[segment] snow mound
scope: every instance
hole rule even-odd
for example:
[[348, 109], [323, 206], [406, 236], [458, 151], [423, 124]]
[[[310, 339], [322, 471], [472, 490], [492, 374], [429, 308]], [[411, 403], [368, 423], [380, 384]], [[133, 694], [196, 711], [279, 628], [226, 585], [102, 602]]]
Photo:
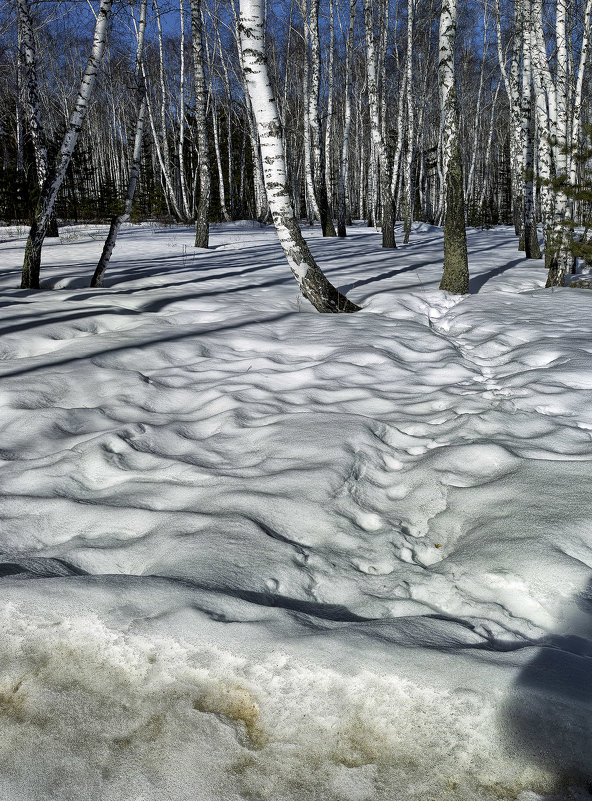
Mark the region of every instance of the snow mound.
[[190, 228], [131, 226], [122, 230], [103, 290], [87, 288], [103, 244], [89, 229], [45, 246], [42, 279], [50, 293], [16, 290], [24, 242], [1, 243], [0, 405], [0, 562], [2, 646], [0, 650], [0, 796], [11, 801], [225, 801], [247, 799], [355, 801], [583, 798], [591, 777], [592, 553], [589, 492], [592, 445], [592, 294], [544, 290], [542, 270], [521, 258], [511, 230], [468, 231], [472, 294], [460, 297], [439, 292], [443, 233], [415, 226], [408, 246], [395, 253], [380, 249], [380, 234], [357, 225], [345, 240], [322, 240], [319, 229], [304, 232], [329, 277], [365, 308], [353, 316], [317, 315], [299, 294], [272, 229], [226, 224], [213, 227], [210, 250], [195, 250]]

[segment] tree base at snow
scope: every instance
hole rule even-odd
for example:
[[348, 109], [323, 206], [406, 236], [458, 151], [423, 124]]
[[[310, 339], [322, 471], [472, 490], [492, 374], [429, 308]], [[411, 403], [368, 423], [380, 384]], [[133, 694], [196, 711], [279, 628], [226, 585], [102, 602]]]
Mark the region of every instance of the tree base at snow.
[[444, 224], [444, 257], [443, 274], [439, 289], [458, 294], [467, 294], [469, 290], [469, 279], [467, 246], [465, 222], [462, 167], [458, 147], [455, 146], [448, 166], [447, 179], [446, 210]]
[[572, 282], [568, 286], [572, 288], [592, 289], [592, 278], [583, 278]]

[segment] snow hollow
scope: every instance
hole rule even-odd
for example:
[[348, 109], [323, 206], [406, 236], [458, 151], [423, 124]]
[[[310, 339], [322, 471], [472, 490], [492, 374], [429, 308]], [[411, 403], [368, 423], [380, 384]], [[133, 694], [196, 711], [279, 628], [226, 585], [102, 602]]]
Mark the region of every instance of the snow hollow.
[[510, 228], [468, 232], [472, 295], [454, 296], [440, 292], [442, 234], [430, 225], [415, 225], [409, 245], [385, 252], [375, 230], [354, 226], [345, 240], [322, 240], [317, 229], [304, 233], [330, 280], [364, 309], [355, 315], [318, 315], [298, 293], [273, 230], [247, 224], [213, 226], [210, 251], [194, 250], [190, 228], [124, 227], [102, 290], [88, 288], [107, 227], [73, 227], [45, 246], [41, 292], [17, 290], [25, 233], [2, 228], [1, 256], [0, 613], [0, 798], [9, 801], [413, 801], [588, 799], [592, 773], [592, 291], [544, 288], [543, 261], [523, 261]]

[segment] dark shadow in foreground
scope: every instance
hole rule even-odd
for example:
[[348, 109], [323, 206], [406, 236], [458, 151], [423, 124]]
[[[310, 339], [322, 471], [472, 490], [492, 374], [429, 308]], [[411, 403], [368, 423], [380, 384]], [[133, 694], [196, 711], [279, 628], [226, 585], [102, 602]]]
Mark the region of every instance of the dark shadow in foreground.
[[578, 611], [566, 627], [567, 634], [551, 636], [537, 647], [535, 656], [521, 671], [515, 687], [515, 693], [504, 709], [504, 722], [509, 739], [508, 745], [517, 756], [542, 769], [553, 778], [554, 787], [540, 789], [554, 801], [581, 801], [592, 798], [592, 579], [586, 589], [575, 599]]

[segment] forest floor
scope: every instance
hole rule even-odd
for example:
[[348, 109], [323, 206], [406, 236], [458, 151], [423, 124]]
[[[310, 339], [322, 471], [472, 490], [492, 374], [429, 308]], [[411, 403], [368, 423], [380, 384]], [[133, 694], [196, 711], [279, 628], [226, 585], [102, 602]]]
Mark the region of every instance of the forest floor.
[[356, 225], [345, 240], [322, 240], [317, 229], [304, 233], [331, 281], [365, 308], [355, 315], [319, 315], [299, 295], [272, 230], [245, 223], [213, 226], [210, 251], [193, 249], [191, 229], [130, 226], [122, 231], [103, 290], [88, 289], [106, 227], [70, 228], [44, 247], [41, 292], [17, 290], [25, 233], [0, 228], [0, 797], [5, 801], [392, 801], [588, 799], [592, 767], [592, 291], [545, 288], [542, 261], [525, 262], [509, 228], [468, 231], [471, 295], [440, 293], [442, 233], [426, 224], [415, 225], [409, 245], [383, 252], [376, 231]]

